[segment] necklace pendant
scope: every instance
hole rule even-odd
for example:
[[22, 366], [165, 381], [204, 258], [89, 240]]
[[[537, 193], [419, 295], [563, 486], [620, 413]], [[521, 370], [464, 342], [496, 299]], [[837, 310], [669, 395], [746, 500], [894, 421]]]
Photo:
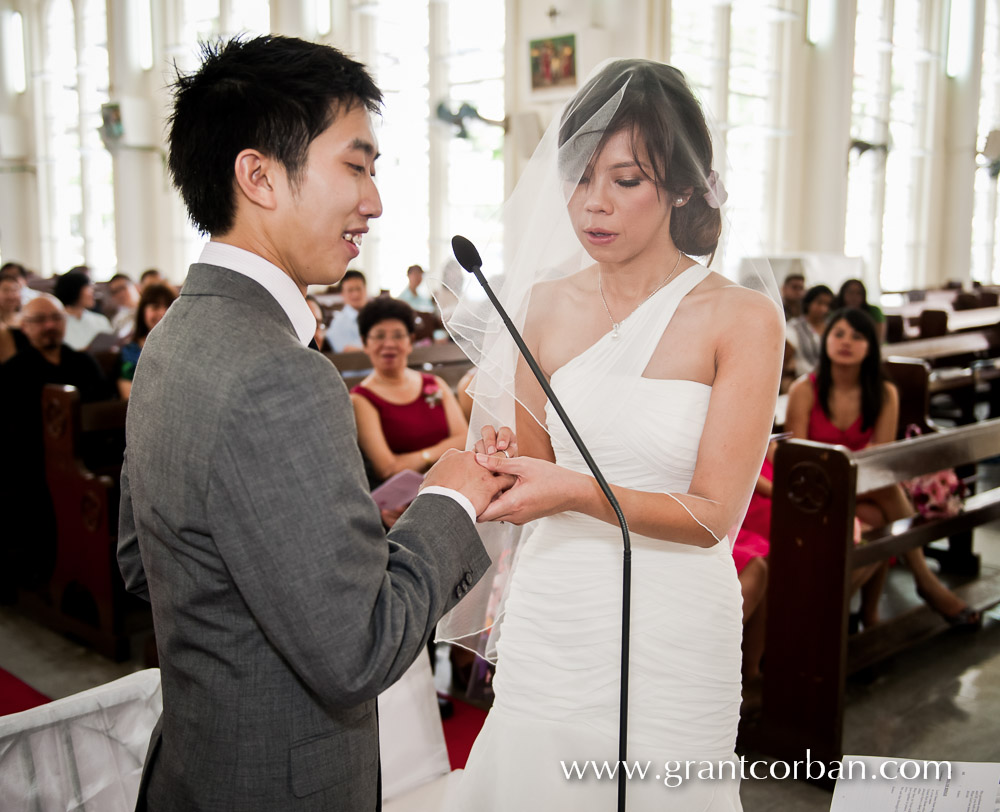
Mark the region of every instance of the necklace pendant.
[[619, 338], [619, 333], [620, 323], [613, 323], [612, 327], [613, 327], [611, 334], [612, 339], [616, 339]]

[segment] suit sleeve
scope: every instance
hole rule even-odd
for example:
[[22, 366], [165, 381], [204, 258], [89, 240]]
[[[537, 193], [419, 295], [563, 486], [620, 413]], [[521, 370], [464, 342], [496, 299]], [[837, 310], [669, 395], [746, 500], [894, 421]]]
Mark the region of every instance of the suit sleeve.
[[238, 590], [266, 636], [316, 694], [335, 704], [352, 705], [375, 696], [399, 678], [425, 647], [439, 617], [456, 603], [480, 578], [490, 563], [473, 523], [457, 501], [435, 494], [418, 497], [387, 538], [365, 480], [350, 401], [340, 377], [326, 359], [311, 351], [276, 375], [245, 376], [239, 405], [222, 423], [209, 484], [209, 517], [229, 517], [223, 527], [213, 526], [213, 537]]
[[119, 565], [127, 590], [149, 602], [148, 586], [141, 557], [130, 492], [126, 451], [122, 467], [120, 481], [120, 492], [119, 523], [117, 555]]

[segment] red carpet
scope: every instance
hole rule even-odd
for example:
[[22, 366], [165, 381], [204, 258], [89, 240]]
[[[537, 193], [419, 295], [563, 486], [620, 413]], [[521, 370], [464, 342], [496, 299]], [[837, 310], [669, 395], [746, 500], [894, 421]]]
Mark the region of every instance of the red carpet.
[[50, 699], [0, 667], [0, 715], [5, 715], [22, 711], [47, 703]]
[[449, 697], [454, 707], [454, 712], [451, 718], [443, 721], [443, 725], [450, 763], [452, 770], [464, 768], [473, 743], [481, 728], [486, 718], [486, 712], [453, 697]]

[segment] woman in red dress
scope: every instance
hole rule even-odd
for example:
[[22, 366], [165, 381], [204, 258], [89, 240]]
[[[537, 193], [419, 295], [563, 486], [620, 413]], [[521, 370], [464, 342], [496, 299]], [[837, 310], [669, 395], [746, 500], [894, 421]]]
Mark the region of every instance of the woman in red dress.
[[414, 310], [405, 302], [381, 296], [369, 302], [359, 313], [358, 324], [365, 351], [372, 363], [373, 372], [351, 391], [361, 449], [379, 480], [384, 480], [403, 470], [425, 471], [449, 449], [463, 449], [466, 441], [467, 423], [455, 397], [445, 382], [439, 377], [408, 368], [408, 360], [413, 348], [412, 338], [415, 324]]

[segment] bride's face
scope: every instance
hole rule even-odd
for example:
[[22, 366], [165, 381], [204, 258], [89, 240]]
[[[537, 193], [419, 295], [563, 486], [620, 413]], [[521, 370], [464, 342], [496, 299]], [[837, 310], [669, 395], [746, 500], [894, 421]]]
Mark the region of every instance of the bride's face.
[[634, 151], [630, 132], [622, 131], [611, 137], [570, 195], [568, 209], [577, 238], [595, 260], [604, 263], [626, 262], [648, 251], [664, 251], [670, 244], [669, 230], [670, 208], [668, 192], [657, 187], [645, 148], [640, 142]]

